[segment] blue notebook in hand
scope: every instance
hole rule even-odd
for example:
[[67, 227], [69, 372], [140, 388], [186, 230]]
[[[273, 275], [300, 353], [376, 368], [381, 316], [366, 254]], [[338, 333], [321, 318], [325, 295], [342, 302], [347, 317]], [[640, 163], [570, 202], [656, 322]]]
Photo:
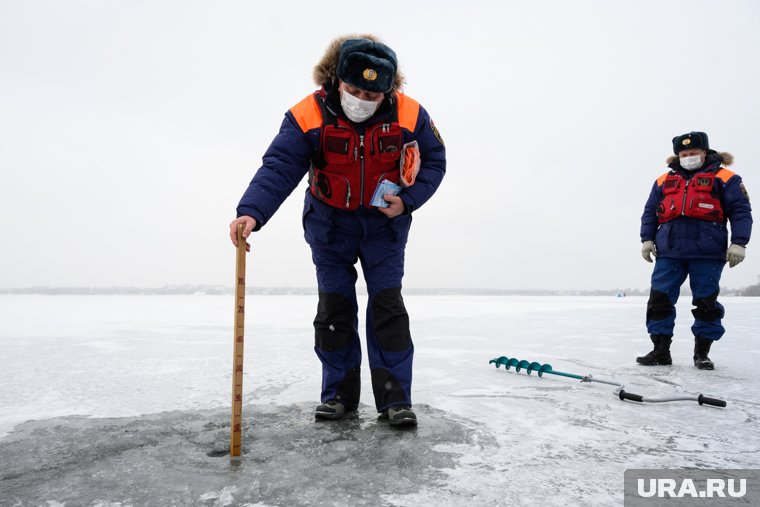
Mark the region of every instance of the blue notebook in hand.
[[389, 194], [394, 195], [398, 195], [402, 188], [398, 185], [386, 179], [385, 179], [380, 182], [376, 188], [371, 200], [371, 205], [382, 208], [388, 208], [389, 204], [384, 200], [383, 196]]

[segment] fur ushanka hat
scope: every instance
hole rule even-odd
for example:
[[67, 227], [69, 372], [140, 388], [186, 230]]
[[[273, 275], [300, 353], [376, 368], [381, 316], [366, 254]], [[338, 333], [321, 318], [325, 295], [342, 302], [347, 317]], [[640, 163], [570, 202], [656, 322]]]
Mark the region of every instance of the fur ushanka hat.
[[315, 82], [318, 86], [328, 89], [332, 87], [335, 81], [339, 79], [363, 90], [387, 93], [394, 91], [400, 91], [404, 82], [404, 76], [399, 70], [395, 52], [380, 41], [375, 35], [369, 34], [340, 36], [331, 42], [319, 63], [314, 67], [313, 76]]
[[693, 132], [674, 137], [672, 141], [673, 145], [673, 151], [677, 156], [682, 151], [689, 149], [698, 149], [709, 150], [709, 142], [707, 134], [703, 132], [699, 132], [691, 131]]

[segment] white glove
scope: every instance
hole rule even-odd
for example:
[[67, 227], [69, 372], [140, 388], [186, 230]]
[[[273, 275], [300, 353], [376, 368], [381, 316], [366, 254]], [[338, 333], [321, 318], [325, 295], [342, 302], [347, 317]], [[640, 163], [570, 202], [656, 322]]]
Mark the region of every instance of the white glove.
[[655, 259], [657, 255], [657, 250], [654, 241], [645, 241], [642, 243], [641, 254], [642, 256], [647, 262], [652, 263], [653, 261], [652, 257], [650, 257], [650, 253]]
[[731, 244], [727, 251], [726, 260], [728, 261], [730, 269], [734, 267], [743, 261], [745, 257], [745, 247], [740, 245], [735, 244]]

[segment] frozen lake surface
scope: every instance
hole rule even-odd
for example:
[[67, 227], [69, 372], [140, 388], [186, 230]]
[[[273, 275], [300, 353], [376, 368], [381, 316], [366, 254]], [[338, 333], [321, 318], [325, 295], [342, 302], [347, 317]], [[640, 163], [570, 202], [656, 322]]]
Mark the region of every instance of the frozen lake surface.
[[[319, 398], [320, 368], [312, 349], [316, 296], [248, 296], [246, 308], [244, 451], [242, 465], [230, 466], [228, 455], [233, 296], [36, 296], [0, 295], [0, 505], [246, 505], [269, 506], [316, 505], [535, 505], [623, 505], [623, 471], [629, 468], [760, 468], [760, 385], [755, 368], [760, 362], [760, 298], [725, 298], [727, 335], [712, 348], [716, 371], [698, 371], [692, 366], [689, 297], [681, 299], [671, 367], [639, 367], [633, 359], [651, 349], [643, 323], [647, 298], [535, 296], [406, 296], [416, 350], [413, 400], [421, 423], [416, 430], [396, 431], [376, 419], [366, 365], [359, 415], [341, 422], [314, 422], [312, 412]], [[701, 393], [728, 401], [724, 409], [683, 402], [647, 405], [620, 401], [609, 386], [553, 376], [537, 377], [496, 368], [487, 361], [503, 355], [551, 364], [555, 370], [618, 380], [631, 392], [656, 397]]]

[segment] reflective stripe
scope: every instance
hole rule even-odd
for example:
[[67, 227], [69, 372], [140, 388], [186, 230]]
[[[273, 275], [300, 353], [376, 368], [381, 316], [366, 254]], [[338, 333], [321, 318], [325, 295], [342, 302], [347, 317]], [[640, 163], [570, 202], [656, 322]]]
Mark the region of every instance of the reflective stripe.
[[414, 132], [419, 114], [419, 103], [413, 99], [399, 92], [396, 93], [397, 100], [398, 116], [398, 120], [401, 127], [411, 132]]
[[[737, 174], [723, 167], [715, 173], [716, 178], [720, 178], [725, 184], [733, 177]], [[662, 175], [656, 180], [658, 186], [662, 186], [663, 183], [667, 177], [671, 172], [667, 172]]]
[[[312, 93], [290, 109], [299, 126], [304, 133], [308, 131], [322, 126], [322, 115], [319, 107], [313, 94]], [[400, 126], [410, 132], [414, 132], [419, 114], [419, 103], [415, 100], [397, 91], [396, 95], [397, 99], [398, 117]]]
[[727, 183], [732, 177], [736, 175], [737, 174], [725, 168], [724, 169], [722, 166], [720, 170], [716, 172], [716, 178], [719, 178], [723, 181]]
[[322, 115], [313, 93], [311, 94], [291, 108], [290, 111], [298, 123], [301, 130], [305, 133], [310, 130], [320, 128], [322, 125]]

